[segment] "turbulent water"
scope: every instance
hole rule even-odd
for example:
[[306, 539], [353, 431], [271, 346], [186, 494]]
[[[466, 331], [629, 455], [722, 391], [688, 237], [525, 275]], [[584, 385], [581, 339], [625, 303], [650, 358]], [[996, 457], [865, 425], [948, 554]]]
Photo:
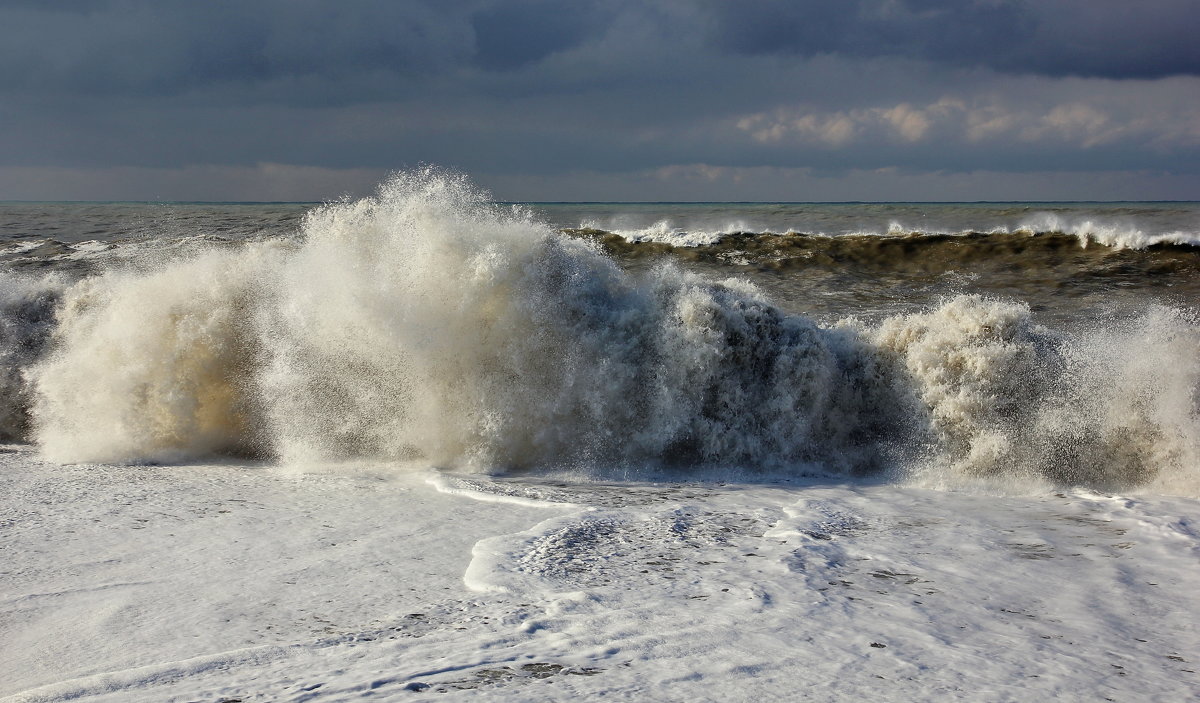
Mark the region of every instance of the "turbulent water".
[[0, 204], [0, 354], [4, 363], [0, 432], [62, 462], [174, 462], [228, 453], [293, 463], [407, 459], [485, 471], [564, 471], [603, 477], [653, 472], [713, 476], [866, 476], [938, 486], [977, 482], [1023, 490], [1058, 485], [1200, 494], [1200, 204], [496, 204], [461, 177], [426, 171], [396, 175], [373, 198], [320, 205]]

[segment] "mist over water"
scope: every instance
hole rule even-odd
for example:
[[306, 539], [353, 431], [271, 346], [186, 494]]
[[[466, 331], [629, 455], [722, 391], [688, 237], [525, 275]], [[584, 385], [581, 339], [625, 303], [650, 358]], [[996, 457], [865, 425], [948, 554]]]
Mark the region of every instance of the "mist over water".
[[[373, 198], [322, 205], [305, 214], [297, 236], [263, 237], [132, 256], [77, 276], [4, 273], [0, 287], [5, 385], [4, 432], [36, 442], [47, 457], [62, 462], [179, 461], [229, 453], [293, 463], [416, 458], [440, 466], [486, 471], [574, 471], [598, 477], [637, 475], [638, 471], [776, 476], [869, 476], [939, 485], [981, 482], [1022, 490], [1062, 485], [1200, 494], [1200, 326], [1189, 307], [1146, 302], [1112, 322], [1084, 317], [1069, 325], [1045, 326], [1021, 297], [941, 293], [898, 313], [808, 316], [786, 312], [733, 261], [720, 270], [715, 250], [703, 276], [685, 268], [692, 260], [670, 247], [647, 259], [603, 234], [563, 233], [527, 208], [494, 204], [463, 177], [427, 170], [396, 175]], [[757, 234], [736, 246], [803, 247], [820, 266], [783, 268], [793, 279], [817, 281], [849, 258], [858, 271], [884, 268], [888, 257], [851, 248], [852, 237], [767, 242]], [[1191, 277], [1191, 252], [1129, 250], [1129, 259], [1144, 268], [1171, 266]], [[970, 238], [937, 243], [920, 234], [923, 251], [940, 251], [937, 275], [962, 268]], [[1121, 268], [1106, 256], [1117, 248], [1080, 249], [1077, 238], [1067, 257], [1083, 250], [1076, 272]], [[1019, 241], [975, 241], [996, 260]]]

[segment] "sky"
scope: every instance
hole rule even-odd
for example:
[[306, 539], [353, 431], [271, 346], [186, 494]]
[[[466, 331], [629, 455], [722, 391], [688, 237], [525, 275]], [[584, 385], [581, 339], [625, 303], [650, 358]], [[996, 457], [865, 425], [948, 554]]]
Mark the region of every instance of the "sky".
[[683, 200], [783, 201], [1200, 199], [1200, 9], [1195, 0], [664, 0], [339, 0], [0, 0], [0, 200], [322, 200], [369, 193], [388, 172], [432, 164], [466, 173], [502, 201]]

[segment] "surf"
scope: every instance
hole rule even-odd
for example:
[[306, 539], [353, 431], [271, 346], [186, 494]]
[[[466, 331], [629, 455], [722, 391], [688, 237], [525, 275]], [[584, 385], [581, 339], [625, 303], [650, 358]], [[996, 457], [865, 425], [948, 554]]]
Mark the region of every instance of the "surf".
[[[564, 234], [521, 206], [499, 205], [462, 175], [427, 169], [394, 175], [372, 197], [331, 203], [310, 210], [294, 238], [259, 241], [110, 267], [80, 280], [11, 286], [1, 314], [40, 342], [22, 347], [19, 334], [7, 337], [9, 375], [14, 404], [6, 430], [37, 444], [44, 456], [59, 462], [163, 462], [226, 454], [297, 464], [352, 460], [411, 461], [482, 473], [570, 471], [600, 478], [650, 472], [856, 477], [947, 486], [984, 482], [1013, 488], [1076, 485], [1115, 490], [1135, 487], [1189, 494], [1197, 492], [1200, 378], [1200, 329], [1190, 311], [1159, 306], [1117, 327], [1064, 331], [1042, 327], [1024, 302], [971, 295], [951, 296], [925, 310], [868, 321], [849, 318], [826, 324], [778, 309], [759, 288], [743, 279], [702, 277], [665, 261], [639, 272], [626, 271], [593, 239]], [[17, 303], [41, 295], [53, 319], [28, 315]]]

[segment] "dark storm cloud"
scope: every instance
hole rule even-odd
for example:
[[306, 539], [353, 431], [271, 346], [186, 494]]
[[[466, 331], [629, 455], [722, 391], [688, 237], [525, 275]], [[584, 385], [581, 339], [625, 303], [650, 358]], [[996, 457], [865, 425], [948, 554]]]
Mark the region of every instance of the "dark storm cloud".
[[602, 6], [583, 3], [565, 3], [558, 0], [521, 0], [513, 2], [498, 3], [480, 8], [470, 19], [475, 38], [475, 63], [486, 70], [513, 70], [538, 61], [555, 52], [571, 48], [590, 36], [603, 31], [613, 17]]
[[116, 1], [61, 4], [6, 3], [0, 7], [0, 59], [7, 68], [0, 77], [1, 83], [35, 92], [71, 91], [95, 94], [148, 95], [178, 94], [200, 86], [274, 81], [317, 76], [339, 77], [354, 73], [380, 73], [409, 78], [439, 73], [472, 57], [474, 39], [464, 4], [423, 1], [388, 3], [350, 0], [334, 3], [307, 0], [245, 2], [234, 0], [132, 2]]
[[231, 89], [275, 83], [286, 87], [266, 94], [263, 98], [304, 101], [303, 91], [315, 83], [335, 81], [343, 85], [325, 97], [336, 102], [384, 99], [453, 76], [459, 70], [509, 71], [519, 69], [604, 32], [614, 15], [610, 5], [536, 0], [409, 1], [345, 0], [335, 3], [322, 0], [159, 0], [154, 2], [111, 0], [91, 2], [38, 3], [23, 1], [0, 2], [0, 85], [36, 94], [55, 93], [165, 96], [202, 88]]
[[1200, 10], [1192, 0], [1152, 0], [1136, 3], [1125, 0], [1061, 0], [1034, 3], [1020, 0], [823, 0], [799, 3], [782, 0], [743, 0], [736, 3], [704, 0], [714, 21], [708, 30], [715, 44], [730, 51], [746, 54], [784, 53], [805, 56], [827, 53], [854, 56], [902, 56], [1051, 76], [1075, 75], [1114, 78], [1143, 78], [1200, 74], [1200, 51], [1196, 51], [1195, 38], [1200, 30]]
[[[489, 72], [520, 71], [552, 55], [598, 40], [627, 20], [653, 46], [629, 47], [649, 60], [643, 67], [652, 74], [669, 51], [690, 53], [701, 63], [705, 55], [903, 57], [953, 65], [984, 66], [1001, 72], [1129, 78], [1200, 74], [1200, 54], [1193, 43], [1200, 30], [1200, 13], [1193, 0], [1027, 2], [1023, 0], [738, 0], [680, 0], [655, 6], [621, 0], [562, 2], [546, 0], [407, 1], [233, 0], [104, 0], [52, 3], [11, 0], [0, 5], [0, 84], [34, 93], [64, 91], [98, 94], [170, 95], [206, 86], [294, 81], [298, 79], [351, 80], [356, 92], [343, 94], [343, 100], [378, 99], [476, 67]], [[622, 64], [621, 56], [610, 56], [590, 69]]]

